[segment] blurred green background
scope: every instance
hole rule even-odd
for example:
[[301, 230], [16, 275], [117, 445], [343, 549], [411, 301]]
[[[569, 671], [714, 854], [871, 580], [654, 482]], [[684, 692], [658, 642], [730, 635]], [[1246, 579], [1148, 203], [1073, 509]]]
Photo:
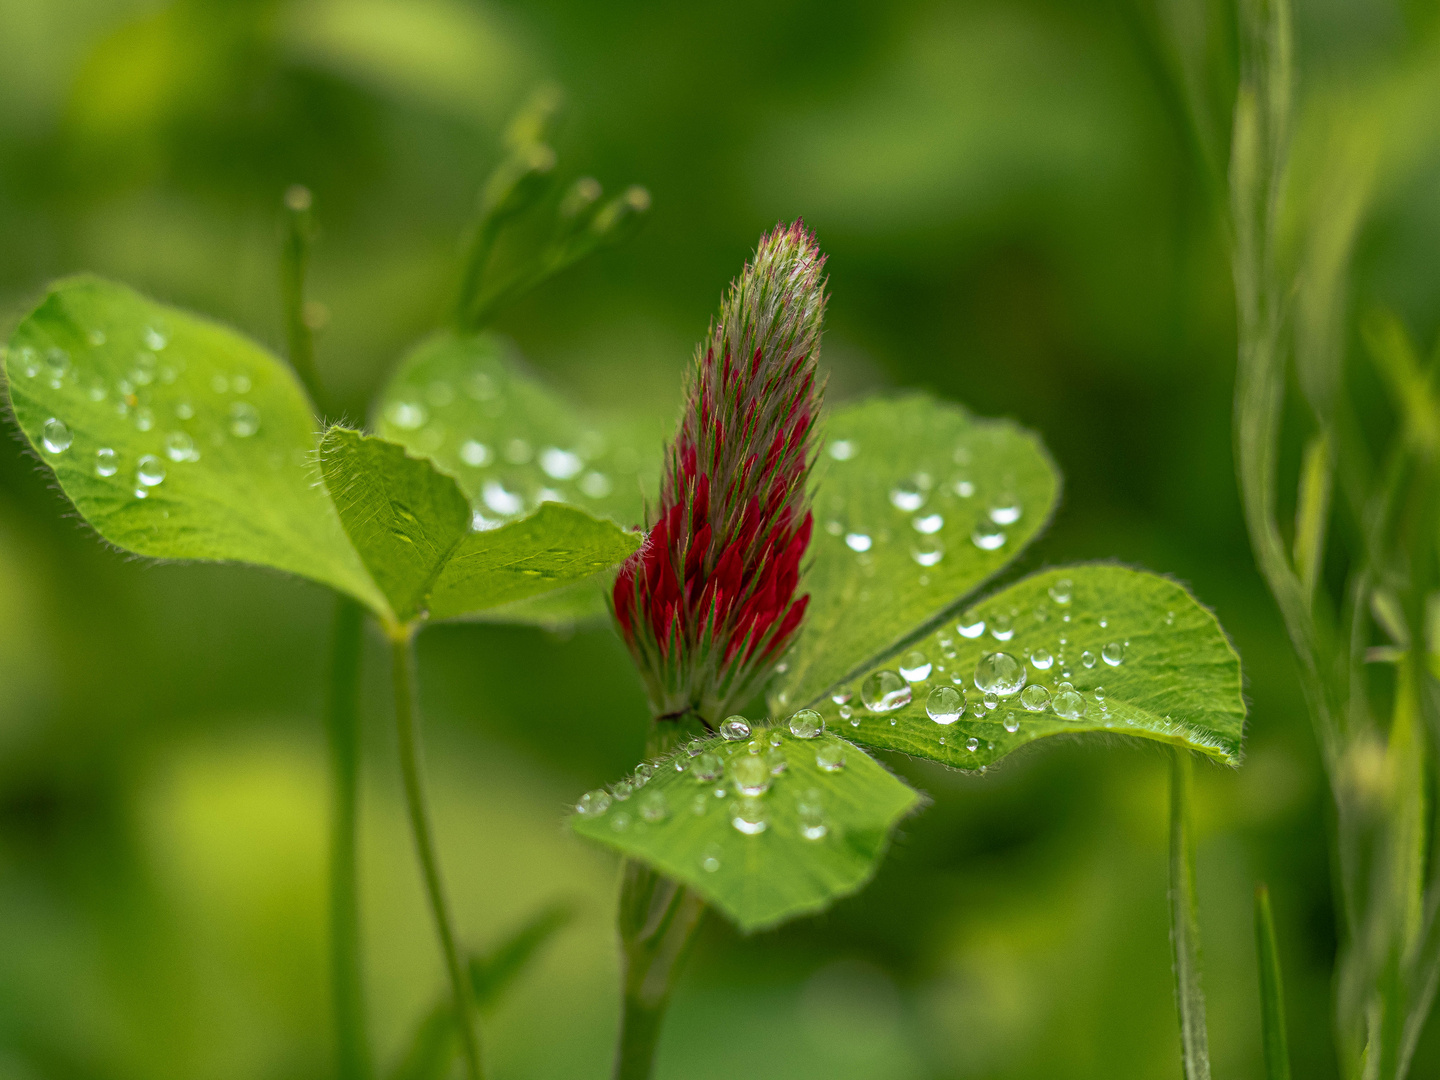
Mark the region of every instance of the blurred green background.
[[[357, 418], [399, 353], [445, 312], [460, 231], [509, 113], [546, 79], [569, 91], [560, 172], [652, 189], [652, 219], [636, 243], [593, 260], [506, 312], [499, 323], [546, 378], [597, 409], [670, 414], [693, 342], [763, 229], [802, 214], [830, 254], [832, 297], [825, 350], [834, 401], [886, 386], [921, 386], [1040, 430], [1067, 478], [1057, 522], [1016, 572], [1073, 558], [1114, 557], [1180, 576], [1215, 610], [1243, 653], [1253, 708], [1247, 765], [1199, 773], [1200, 890], [1215, 1075], [1260, 1076], [1250, 889], [1263, 878], [1275, 892], [1297, 1077], [1332, 1077], [1329, 975], [1337, 946], [1327, 859], [1327, 798], [1287, 645], [1249, 554], [1234, 489], [1229, 437], [1235, 336], [1225, 233], [1146, 7], [1138, 2], [970, 2], [484, 3], [468, 0], [0, 0], [0, 319], [6, 332], [51, 277], [93, 269], [281, 344], [277, 273], [280, 192], [297, 181], [313, 188], [321, 231], [311, 290], [331, 316], [318, 341], [322, 371]], [[318, 710], [331, 600], [317, 588], [243, 567], [149, 566], [104, 548], [75, 518], [18, 441], [0, 445], [0, 1079], [289, 1080], [331, 1071], [324, 939], [326, 777]], [[712, 922], [681, 984], [660, 1050], [659, 1075], [672, 1078], [1142, 1078], [1180, 1076], [1165, 907], [1166, 758], [1152, 747], [1091, 741], [1038, 748], [982, 778], [891, 760], [935, 805], [907, 823], [872, 887], [826, 914], [747, 940]], [[566, 802], [632, 766], [644, 743], [644, 700], [623, 650], [605, 627], [563, 635], [476, 625], [428, 629], [419, 650], [439, 838], [464, 937], [485, 948], [554, 900], [573, 900], [579, 913], [485, 1021], [493, 1076], [574, 1080], [607, 1076], [618, 1007], [612, 926], [617, 864], [562, 831]], [[376, 643], [366, 687], [363, 870], [371, 1013], [380, 1060], [390, 1063], [444, 982], [403, 820], [383, 658]], [[1393, 85], [1440, 100], [1431, 5], [1317, 0], [1297, 12], [1306, 101], [1380, 100]], [[1440, 324], [1440, 151], [1430, 130], [1380, 182], [1357, 249], [1356, 301], [1392, 304], [1427, 344]], [[1430, 1034], [1412, 1075], [1440, 1075], [1440, 1033]]]

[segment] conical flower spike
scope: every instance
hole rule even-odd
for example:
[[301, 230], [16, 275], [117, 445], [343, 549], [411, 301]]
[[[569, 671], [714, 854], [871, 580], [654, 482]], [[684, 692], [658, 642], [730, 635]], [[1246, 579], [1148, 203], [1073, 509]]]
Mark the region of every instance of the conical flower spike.
[[825, 302], [824, 261], [812, 235], [798, 222], [763, 238], [754, 258], [730, 288], [705, 342], [698, 348], [679, 430], [667, 450], [660, 501], [645, 545], [624, 565], [613, 591], [615, 620], [639, 667], [657, 717], [696, 714], [708, 724], [758, 694], [798, 629], [809, 597], [794, 595], [812, 528], [808, 488], [822, 388], [816, 375]]

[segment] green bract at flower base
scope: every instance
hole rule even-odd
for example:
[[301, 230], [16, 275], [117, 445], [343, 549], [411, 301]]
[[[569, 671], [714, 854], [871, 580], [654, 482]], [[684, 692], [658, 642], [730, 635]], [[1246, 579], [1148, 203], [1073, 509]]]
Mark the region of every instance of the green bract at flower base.
[[5, 358], [11, 405], [21, 429], [86, 521], [107, 541], [146, 558], [244, 562], [290, 572], [349, 594], [390, 627], [432, 618], [466, 617], [583, 580], [628, 556], [639, 537], [577, 508], [543, 505], [503, 528], [476, 532], [467, 501], [454, 480], [394, 444], [335, 428], [319, 442], [311, 405], [289, 367], [245, 337], [208, 320], [151, 301], [125, 287], [85, 276], [59, 282], [14, 332]]
[[[954, 767], [981, 771], [1018, 747], [1048, 736], [1100, 732], [1151, 739], [1194, 750], [1234, 766], [1241, 758], [1245, 712], [1239, 660], [1214, 618], [1184, 587], [1160, 575], [1099, 563], [1038, 573], [968, 606], [966, 601], [1049, 522], [1060, 482], [1038, 437], [1008, 421], [978, 420], [957, 406], [916, 394], [846, 407], [829, 417], [814, 500], [816, 526], [811, 558], [799, 587], [813, 597], [803, 630], [770, 688], [771, 714], [782, 729], [825, 730], [818, 739], [786, 741], [790, 763], [759, 796], [737, 795], [734, 745], [718, 734], [689, 747], [695, 753], [644, 766], [619, 791], [590, 793], [571, 820], [579, 833], [648, 863], [693, 889], [744, 929], [764, 927], [825, 906], [863, 885], [883, 851], [883, 838], [918, 798], [868, 757], [860, 746], [903, 751]], [[844, 853], [871, 865], [842, 875], [832, 870], [841, 834], [868, 838]], [[667, 817], [649, 821], [641, 799], [663, 775]], [[845, 767], [832, 772], [806, 763], [838, 751]], [[710, 792], [711, 805], [699, 815], [683, 792]], [[806, 821], [834, 828], [821, 841], [806, 840]], [[779, 879], [758, 887], [750, 879], [760, 866]], [[748, 815], [765, 815], [765, 829], [747, 833]], [[710, 780], [717, 751], [725, 756], [722, 770]]]

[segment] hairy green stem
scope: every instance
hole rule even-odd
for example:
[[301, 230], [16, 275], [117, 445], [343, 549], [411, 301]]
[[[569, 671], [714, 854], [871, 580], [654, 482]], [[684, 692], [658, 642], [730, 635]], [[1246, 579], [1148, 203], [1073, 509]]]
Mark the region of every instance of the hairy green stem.
[[459, 951], [441, 876], [425, 794], [416, 678], [413, 626], [391, 629], [393, 676], [400, 761], [410, 822], [441, 949], [452, 989], [454, 1003], [469, 1080], [480, 1080], [481, 1074], [478, 1040], [473, 1019], [472, 992]]
[[324, 414], [326, 404], [314, 353], [313, 335], [305, 319], [304, 296], [312, 236], [311, 195], [308, 189], [296, 184], [285, 192], [285, 235], [282, 249], [281, 274], [283, 311], [290, 362], [302, 381], [313, 402], [317, 414]]
[[1210, 1071], [1200, 959], [1198, 916], [1195, 888], [1195, 857], [1190, 808], [1192, 780], [1192, 763], [1189, 751], [1175, 746], [1171, 752], [1169, 888], [1172, 947], [1177, 1007], [1180, 1025], [1184, 1074], [1186, 1080], [1209, 1080]]
[[364, 614], [359, 604], [346, 596], [336, 598], [326, 718], [332, 786], [329, 905], [330, 925], [330, 967], [338, 1053], [338, 1074], [341, 1080], [368, 1080], [373, 1074], [367, 1037], [362, 975], [357, 857], [358, 765], [359, 756], [358, 691], [363, 636]]

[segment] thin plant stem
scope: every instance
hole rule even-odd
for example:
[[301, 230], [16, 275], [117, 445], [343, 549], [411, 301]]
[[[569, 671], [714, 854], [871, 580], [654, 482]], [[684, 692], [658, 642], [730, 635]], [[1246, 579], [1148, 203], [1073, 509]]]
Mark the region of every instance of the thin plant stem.
[[1290, 1080], [1291, 1074], [1284, 1011], [1283, 982], [1268, 888], [1264, 884], [1257, 886], [1255, 896], [1255, 927], [1259, 973], [1262, 1039], [1266, 1080]]
[[1209, 1080], [1210, 1070], [1200, 958], [1198, 915], [1195, 891], [1195, 859], [1190, 807], [1192, 780], [1192, 763], [1189, 751], [1175, 746], [1171, 752], [1170, 842], [1169, 865], [1171, 932], [1177, 1008], [1179, 1016], [1184, 1074], [1186, 1080]]
[[[340, 1080], [370, 1080], [374, 1073], [369, 1047], [363, 982], [357, 848], [359, 745], [358, 694], [363, 642], [364, 611], [355, 600], [342, 594], [337, 596], [333, 624], [325, 717], [332, 791], [329, 894], [331, 990], [337, 1048], [337, 1073]], [[296, 184], [285, 192], [285, 233], [280, 262], [281, 295], [289, 360], [307, 389], [319, 420], [324, 408], [324, 396], [314, 359], [313, 335], [304, 317], [305, 281], [313, 232], [310, 213], [312, 199], [309, 190]]]
[[346, 596], [337, 597], [333, 628], [329, 690], [326, 712], [333, 803], [331, 818], [329, 908], [330, 922], [330, 962], [338, 1057], [338, 1074], [341, 1080], [366, 1080], [374, 1074], [367, 1040], [361, 957], [361, 939], [358, 894], [357, 824], [359, 739], [358, 690], [365, 614], [358, 603]]
[[441, 875], [425, 793], [415, 663], [413, 626], [390, 629], [399, 755], [410, 821], [428, 897], [453, 994], [455, 1011], [469, 1080], [481, 1080], [481, 1070], [478, 1040], [473, 1020], [472, 991], [459, 951]]

